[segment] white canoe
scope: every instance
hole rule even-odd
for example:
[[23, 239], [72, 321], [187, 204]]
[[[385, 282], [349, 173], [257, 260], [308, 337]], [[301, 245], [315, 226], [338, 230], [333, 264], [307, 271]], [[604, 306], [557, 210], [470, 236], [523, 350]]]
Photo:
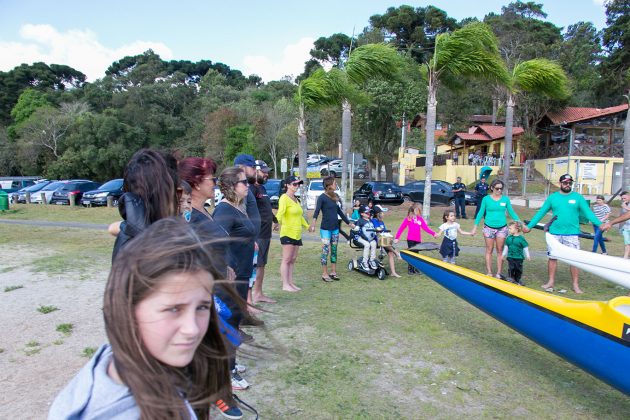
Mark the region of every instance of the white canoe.
[[574, 249], [566, 246], [557, 241], [554, 236], [547, 232], [546, 234], [546, 241], [549, 249], [548, 253], [550, 257], [594, 274], [619, 285], [630, 289], [630, 259], [624, 259], [619, 257], [609, 256], [581, 250]]

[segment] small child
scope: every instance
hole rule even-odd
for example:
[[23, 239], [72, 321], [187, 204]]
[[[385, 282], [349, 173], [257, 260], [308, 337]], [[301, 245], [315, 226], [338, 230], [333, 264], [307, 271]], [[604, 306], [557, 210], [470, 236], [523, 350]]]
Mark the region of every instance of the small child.
[[[398, 257], [398, 259], [402, 259], [399, 252], [392, 246], [385, 246], [384, 249], [387, 252], [388, 256], [391, 275], [393, 277], [400, 278], [401, 276], [396, 272], [395, 265], [395, 257]], [[375, 229], [385, 231], [386, 227], [383, 220], [383, 212], [377, 205], [375, 215], [372, 221]], [[386, 235], [390, 235], [389, 233], [385, 233]], [[383, 235], [383, 233], [380, 234]]]
[[354, 230], [357, 230], [359, 235], [358, 242], [363, 245], [363, 258], [361, 262], [361, 268], [365, 270], [371, 269], [375, 270], [378, 266], [375, 260], [376, 258], [377, 237], [374, 226], [371, 220], [370, 208], [366, 206], [360, 206], [359, 211], [361, 218], [356, 223]]
[[456, 264], [456, 258], [459, 254], [460, 249], [458, 248], [457, 237], [458, 233], [464, 235], [472, 235], [472, 232], [468, 232], [461, 230], [460, 224], [456, 222], [456, 216], [454, 212], [446, 209], [443, 214], [443, 224], [439, 226], [439, 231], [436, 236], [437, 237], [444, 232], [444, 237], [439, 250], [444, 262]]
[[181, 180], [180, 185], [177, 189], [177, 193], [179, 201], [179, 214], [188, 222], [190, 222], [192, 211], [192, 189], [188, 182]]
[[[429, 227], [421, 215], [422, 207], [419, 203], [414, 203], [408, 210], [407, 217], [402, 222], [395, 236], [394, 243], [398, 243], [401, 236], [404, 230], [407, 229], [407, 241], [408, 249], [414, 247], [422, 242], [421, 231], [424, 230], [433, 237], [436, 237], [436, 233], [431, 229]], [[411, 265], [408, 265], [408, 275], [418, 274], [422, 274]]]
[[[593, 212], [598, 219], [603, 223], [608, 222], [611, 211], [610, 207], [605, 203], [605, 199], [603, 195], [597, 195], [596, 202], [593, 206]], [[594, 231], [594, 241], [593, 245], [592, 252], [596, 253], [599, 245], [603, 255], [607, 255], [607, 252], [604, 240], [603, 233], [597, 225], [593, 225]]]
[[523, 270], [523, 261], [525, 257], [529, 261], [531, 260], [528, 247], [528, 243], [522, 235], [522, 231], [523, 225], [519, 222], [514, 221], [508, 224], [508, 231], [509, 235], [506, 239], [502, 254], [504, 258], [507, 256], [508, 266], [508, 281], [521, 285], [525, 285], [521, 280]]
[[360, 219], [361, 217], [359, 210], [361, 206], [360, 201], [358, 200], [354, 200], [353, 205], [353, 211], [349, 218], [354, 221], [356, 221]]

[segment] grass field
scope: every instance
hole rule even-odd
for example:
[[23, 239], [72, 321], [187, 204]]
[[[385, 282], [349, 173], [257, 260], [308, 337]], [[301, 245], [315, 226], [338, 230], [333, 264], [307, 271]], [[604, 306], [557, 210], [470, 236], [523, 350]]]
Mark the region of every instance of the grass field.
[[[259, 410], [261, 418], [358, 419], [387, 418], [508, 418], [626, 418], [630, 408], [629, 398], [506, 327], [450, 293], [423, 275], [408, 276], [382, 281], [346, 270], [347, 261], [357, 252], [340, 244], [339, 273], [341, 281], [328, 284], [320, 281], [319, 242], [307, 239], [296, 264], [295, 282], [304, 289], [299, 293], [285, 293], [280, 290], [279, 272], [280, 246], [276, 240], [272, 244], [265, 283], [267, 293], [278, 300], [278, 304], [263, 306], [268, 312], [261, 315], [269, 330], [252, 329], [257, 344], [270, 349], [246, 346], [241, 361], [250, 367], [244, 375], [253, 386], [238, 395]], [[76, 271], [79, 262], [91, 264], [90, 270], [108, 270], [113, 240], [105, 231], [1, 225], [2, 249], [40, 250], [31, 270], [55, 275], [66, 270]], [[117, 219], [117, 211], [110, 209], [76, 209], [48, 206], [15, 206], [10, 214], [0, 214], [0, 218], [108, 223]], [[581, 285], [586, 294], [578, 296], [571, 292], [568, 267], [560, 264], [556, 285], [568, 290], [567, 298], [607, 300], [628, 291], [586, 273], [581, 273]], [[460, 265], [483, 272], [482, 236], [461, 238], [461, 245], [467, 247], [458, 260]], [[531, 262], [525, 262], [524, 282], [535, 289], [546, 280], [546, 258], [537, 255]], [[390, 229], [396, 229], [406, 213], [406, 205], [387, 211], [385, 222]], [[542, 231], [534, 231], [526, 236], [532, 250], [539, 253], [545, 250]], [[619, 233], [613, 230], [610, 234], [609, 253], [616, 256], [624, 252]], [[432, 210], [431, 227], [440, 225], [443, 207]], [[528, 209], [516, 208], [521, 218], [531, 218], [534, 212]], [[3, 262], [3, 271], [10, 272], [20, 261]], [[83, 319], [68, 319], [63, 321], [79, 327]], [[462, 220], [463, 230], [471, 230], [472, 220]], [[91, 317], [101, 317], [99, 305], [95, 305]], [[397, 262], [399, 274], [406, 273], [405, 263]], [[592, 245], [592, 241], [582, 240], [583, 249]], [[29, 357], [46, 357], [44, 351]], [[85, 342], [86, 348], [100, 343]], [[1, 352], [0, 358], [11, 356], [7, 352]], [[304, 239], [317, 237], [308, 233]], [[68, 379], [76, 373], [68, 371]]]

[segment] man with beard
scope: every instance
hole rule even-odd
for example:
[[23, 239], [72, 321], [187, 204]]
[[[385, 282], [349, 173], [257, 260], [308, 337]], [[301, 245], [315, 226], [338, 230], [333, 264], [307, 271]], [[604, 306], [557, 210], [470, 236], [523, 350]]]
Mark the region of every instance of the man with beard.
[[[523, 231], [527, 234], [550, 210], [557, 219], [551, 224], [549, 231], [561, 244], [579, 250], [580, 218], [581, 214], [595, 225], [600, 226], [602, 222], [597, 218], [582, 195], [572, 191], [573, 179], [570, 174], [565, 174], [560, 177], [560, 190], [550, 195], [536, 214]], [[557, 260], [550, 258], [548, 262], [548, 282], [540, 287], [552, 293], [554, 289]], [[579, 294], [583, 293], [578, 284], [579, 271], [576, 267], [570, 266], [572, 281], [572, 286], [575, 293]]]
[[252, 291], [252, 302], [255, 304], [261, 302], [272, 303], [276, 303], [275, 300], [265, 295], [262, 288], [269, 249], [271, 241], [272, 229], [277, 230], [278, 226], [278, 222], [272, 210], [270, 199], [264, 185], [267, 181], [269, 177], [269, 168], [265, 162], [261, 160], [256, 160], [256, 173], [255, 182], [249, 185], [250, 190], [254, 195], [260, 216], [261, 224], [260, 233], [257, 240], [258, 250], [256, 273], [256, 277]]

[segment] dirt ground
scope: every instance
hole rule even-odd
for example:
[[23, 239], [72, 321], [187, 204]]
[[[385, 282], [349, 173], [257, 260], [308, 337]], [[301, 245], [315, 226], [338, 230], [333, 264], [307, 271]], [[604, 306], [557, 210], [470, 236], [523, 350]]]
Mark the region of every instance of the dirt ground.
[[[104, 270], [94, 272], [89, 280], [80, 280], [76, 274], [68, 273], [51, 277], [44, 274], [34, 273], [29, 270], [29, 255], [41, 256], [41, 250], [22, 248], [18, 249], [0, 246], [0, 253], [5, 261], [21, 261], [21, 268], [5, 269], [0, 273], [0, 302], [2, 325], [0, 332], [0, 381], [2, 388], [0, 395], [0, 419], [40, 419], [46, 417], [50, 404], [55, 396], [89, 359], [83, 353], [86, 348], [96, 348], [106, 341], [101, 312], [103, 291], [108, 273]], [[73, 324], [73, 331], [69, 336], [55, 330], [59, 324]], [[45, 314], [36, 311], [41, 306], [56, 306], [58, 310]], [[20, 285], [24, 287], [5, 293], [5, 288]]]

